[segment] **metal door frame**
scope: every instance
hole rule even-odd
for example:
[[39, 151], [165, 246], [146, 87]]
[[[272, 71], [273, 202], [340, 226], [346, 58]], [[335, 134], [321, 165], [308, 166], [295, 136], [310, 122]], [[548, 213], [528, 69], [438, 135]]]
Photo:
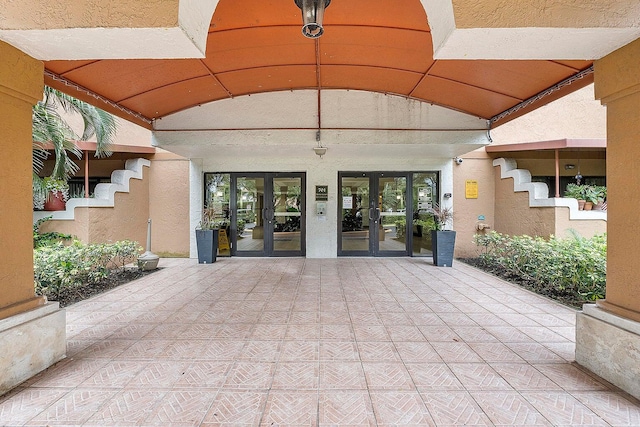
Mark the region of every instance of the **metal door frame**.
[[[264, 182], [264, 187], [263, 191], [264, 203], [261, 213], [263, 221], [264, 238], [262, 251], [237, 251], [237, 220], [231, 220], [231, 255], [245, 257], [281, 257], [306, 256], [306, 173], [302, 172], [234, 172], [230, 174], [231, 189], [230, 194], [230, 209], [233, 219], [237, 218], [237, 184], [238, 178], [263, 178]], [[274, 178], [299, 178], [301, 182], [301, 202], [300, 242], [301, 246], [299, 251], [278, 251], [274, 250], [274, 227], [273, 182]]]
[[[342, 172], [338, 172], [338, 188], [337, 193], [341, 197], [342, 181], [344, 177], [367, 177], [369, 180], [369, 199], [367, 204], [369, 219], [377, 224], [381, 217], [380, 210], [377, 205], [377, 200], [379, 192], [379, 181], [381, 177], [401, 177], [406, 179], [405, 198], [407, 207], [405, 216], [407, 224], [412, 223], [409, 219], [412, 211], [412, 177], [414, 172], [405, 171], [401, 172], [377, 171], [370, 172], [356, 171], [346, 171]], [[412, 236], [408, 232], [405, 244], [405, 251], [381, 251], [379, 247], [379, 231], [380, 227], [369, 228], [369, 241], [368, 250], [350, 251], [345, 252], [342, 247], [343, 236], [342, 235], [342, 199], [340, 198], [338, 202], [337, 210], [338, 256], [360, 256], [383, 257], [412, 256]]]

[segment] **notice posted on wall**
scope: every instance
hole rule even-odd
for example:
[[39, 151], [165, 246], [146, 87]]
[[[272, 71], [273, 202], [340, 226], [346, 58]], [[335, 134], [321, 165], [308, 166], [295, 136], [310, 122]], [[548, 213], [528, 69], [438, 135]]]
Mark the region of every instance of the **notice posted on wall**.
[[478, 184], [477, 180], [466, 180], [465, 183], [465, 197], [468, 199], [477, 199], [478, 197]]

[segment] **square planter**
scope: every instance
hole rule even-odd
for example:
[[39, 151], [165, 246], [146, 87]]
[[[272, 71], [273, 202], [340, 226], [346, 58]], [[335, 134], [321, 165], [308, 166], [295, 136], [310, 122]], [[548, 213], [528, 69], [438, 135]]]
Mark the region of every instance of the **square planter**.
[[432, 238], [433, 262], [435, 266], [448, 267], [452, 266], [454, 252], [456, 232], [449, 230], [438, 231], [432, 230], [431, 233]]
[[213, 230], [196, 230], [196, 237], [198, 257], [198, 262], [208, 264], [216, 262], [218, 246], [218, 238], [219, 232], [218, 228]]

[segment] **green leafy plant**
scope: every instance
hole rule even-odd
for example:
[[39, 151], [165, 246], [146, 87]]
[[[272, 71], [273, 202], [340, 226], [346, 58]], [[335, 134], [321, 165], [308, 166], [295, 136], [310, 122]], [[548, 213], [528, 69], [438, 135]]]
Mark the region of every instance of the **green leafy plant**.
[[564, 195], [565, 197], [569, 198], [573, 198], [579, 200], [585, 200], [584, 195], [584, 185], [580, 185], [573, 183], [569, 183], [566, 188]]
[[51, 177], [46, 177], [43, 181], [45, 190], [48, 198], [52, 194], [56, 195], [59, 194], [61, 195], [63, 200], [67, 201], [69, 197], [69, 186], [65, 179], [58, 179]]
[[114, 272], [124, 270], [127, 264], [134, 263], [142, 249], [136, 242], [128, 241], [123, 241], [110, 244], [94, 244], [86, 245], [79, 241], [75, 241], [67, 247], [61, 243], [50, 245], [42, 246], [34, 250], [34, 282], [36, 294], [43, 295], [52, 300], [57, 300], [62, 291], [83, 285], [96, 283], [106, 278]]
[[540, 237], [520, 236], [510, 236], [494, 232], [475, 235], [475, 241], [479, 248], [479, 259], [483, 266], [491, 268], [528, 285], [533, 290], [576, 306], [584, 302], [604, 298], [606, 277], [606, 235], [600, 235], [589, 238], [583, 238], [574, 233], [572, 238], [560, 239], [552, 236], [548, 241]]
[[569, 183], [565, 192], [565, 197], [574, 198], [578, 200], [584, 200], [591, 203], [596, 204], [605, 200], [607, 196], [607, 188], [604, 186], [588, 185], [584, 184], [580, 185], [572, 183]]
[[57, 232], [51, 232], [41, 233], [40, 228], [44, 223], [50, 220], [53, 216], [49, 216], [44, 218], [40, 219], [34, 223], [33, 228], [33, 239], [34, 249], [40, 248], [46, 246], [50, 246], [55, 245], [61, 242], [69, 242], [73, 237], [69, 234], [65, 234]]

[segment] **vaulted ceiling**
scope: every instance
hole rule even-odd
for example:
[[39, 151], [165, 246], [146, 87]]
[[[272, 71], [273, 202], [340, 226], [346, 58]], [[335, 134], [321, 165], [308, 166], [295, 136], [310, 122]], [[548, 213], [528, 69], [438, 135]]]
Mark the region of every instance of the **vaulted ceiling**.
[[[566, 60], [562, 58], [539, 60], [488, 60], [434, 59], [431, 32], [423, 4], [417, 0], [333, 0], [325, 13], [325, 34], [318, 40], [307, 39], [301, 35], [301, 14], [293, 0], [219, 0], [209, 27], [204, 58], [176, 59], [135, 59], [51, 60], [45, 62], [45, 83], [92, 103], [151, 130], [154, 120], [207, 103], [247, 95], [278, 91], [346, 89], [393, 94], [441, 106], [488, 120], [493, 118], [497, 125], [592, 82], [591, 60]], [[570, 78], [572, 83], [549, 89]], [[510, 109], [516, 110], [511, 116], [499, 115]]]

